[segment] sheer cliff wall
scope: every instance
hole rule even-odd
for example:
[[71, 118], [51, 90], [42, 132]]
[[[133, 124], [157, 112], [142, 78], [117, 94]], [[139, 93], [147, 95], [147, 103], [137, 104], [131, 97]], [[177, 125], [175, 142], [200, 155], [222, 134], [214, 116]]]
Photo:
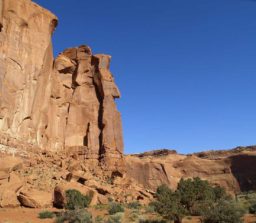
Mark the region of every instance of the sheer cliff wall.
[[58, 23], [56, 16], [29, 0], [0, 0], [0, 136], [4, 134], [4, 139], [0, 139], [1, 143], [18, 147], [20, 141], [34, 148], [56, 151], [76, 151], [82, 158], [95, 165], [99, 164], [106, 169], [113, 170], [123, 169], [123, 144], [121, 118], [115, 104], [115, 98], [119, 98], [120, 94], [109, 69], [111, 56], [106, 55], [93, 55], [89, 46], [83, 46], [67, 49], [55, 59], [53, 57], [51, 37]]

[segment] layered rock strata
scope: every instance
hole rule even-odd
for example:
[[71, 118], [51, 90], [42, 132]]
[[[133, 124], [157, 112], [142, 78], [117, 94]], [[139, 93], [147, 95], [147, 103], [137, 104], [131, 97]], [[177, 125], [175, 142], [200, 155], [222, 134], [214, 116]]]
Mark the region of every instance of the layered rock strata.
[[188, 178], [199, 177], [210, 182], [210, 183], [224, 187], [230, 194], [236, 194], [241, 192], [252, 191], [256, 189], [256, 167], [254, 164], [256, 161], [256, 149], [255, 145], [250, 147], [240, 147], [230, 150], [216, 151], [204, 152], [196, 154], [186, 155], [177, 154], [172, 151], [161, 150], [135, 155], [126, 156], [127, 176], [131, 178], [136, 182], [141, 184], [146, 189], [156, 190], [159, 185], [164, 184], [169, 185], [172, 189], [176, 189], [177, 185], [181, 178]]
[[55, 59], [53, 58], [51, 37], [58, 23], [56, 16], [29, 0], [0, 0], [0, 135], [7, 136], [7, 141], [23, 142], [33, 148], [38, 148], [55, 151], [63, 151], [77, 153], [82, 159], [86, 159], [91, 164], [96, 165], [101, 164], [105, 169], [113, 171], [124, 169], [121, 118], [115, 104], [115, 98], [119, 98], [120, 94], [109, 68], [111, 56], [105, 55], [92, 55], [91, 49], [86, 46], [67, 49]]

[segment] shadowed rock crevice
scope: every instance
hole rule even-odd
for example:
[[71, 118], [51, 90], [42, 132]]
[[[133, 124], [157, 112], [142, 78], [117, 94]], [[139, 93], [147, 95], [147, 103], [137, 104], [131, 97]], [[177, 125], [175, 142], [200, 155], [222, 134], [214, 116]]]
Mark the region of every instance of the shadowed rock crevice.
[[99, 154], [98, 152], [99, 158], [99, 162], [101, 158], [101, 156], [104, 151], [102, 151], [102, 146], [101, 146], [103, 142], [103, 135], [102, 131], [104, 127], [103, 124], [103, 105], [104, 95], [103, 91], [102, 84], [99, 78], [100, 74], [99, 73], [99, 59], [93, 56], [92, 59], [91, 64], [93, 68], [94, 72], [93, 81], [93, 83], [95, 87], [95, 92], [99, 103], [98, 118], [98, 128], [100, 129], [99, 140], [99, 146], [100, 144], [99, 150]]
[[241, 191], [247, 191], [256, 190], [256, 155], [236, 155], [238, 156], [234, 156], [230, 157], [231, 165], [231, 171], [238, 183]]
[[56, 19], [52, 19], [52, 20], [50, 24], [50, 31], [53, 35], [53, 33], [57, 27], [58, 25], [58, 20]]
[[88, 147], [89, 143], [89, 139], [90, 127], [90, 123], [88, 123], [87, 128], [86, 135], [84, 137], [84, 141], [83, 145], [87, 147]]

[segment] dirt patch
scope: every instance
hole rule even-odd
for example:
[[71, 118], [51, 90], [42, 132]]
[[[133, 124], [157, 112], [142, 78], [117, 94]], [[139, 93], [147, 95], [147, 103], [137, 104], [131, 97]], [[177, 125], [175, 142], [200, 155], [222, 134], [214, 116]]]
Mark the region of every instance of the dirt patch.
[[[53, 223], [54, 221], [54, 219], [39, 219], [38, 216], [39, 213], [47, 209], [36, 209], [20, 208], [16, 208], [14, 209], [0, 209], [0, 223], [43, 223]], [[59, 210], [53, 209], [48, 209], [46, 210], [53, 211], [57, 211]]]

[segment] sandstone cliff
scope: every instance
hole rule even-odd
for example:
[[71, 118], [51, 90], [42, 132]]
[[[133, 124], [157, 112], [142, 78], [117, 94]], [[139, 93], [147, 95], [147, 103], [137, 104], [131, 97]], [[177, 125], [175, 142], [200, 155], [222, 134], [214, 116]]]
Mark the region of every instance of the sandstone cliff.
[[115, 99], [121, 97], [110, 70], [110, 56], [102, 54], [94, 55], [89, 47], [84, 45], [77, 47], [66, 49], [55, 58], [53, 56], [51, 38], [58, 22], [56, 16], [29, 0], [0, 0], [0, 207], [16, 207], [22, 205], [28, 207], [52, 207], [52, 194], [56, 206], [64, 205], [57, 198], [63, 198], [65, 189], [72, 188], [80, 190], [85, 194], [93, 191], [95, 203], [104, 203], [113, 198], [118, 201], [127, 202], [138, 200], [145, 203], [149, 202], [157, 186], [165, 183], [174, 189], [181, 178], [199, 177], [224, 187], [231, 193], [256, 189], [256, 147], [240, 148], [229, 151], [209, 152], [187, 155], [181, 155], [172, 150], [161, 150], [123, 157], [123, 144], [121, 118], [115, 103]]
[[175, 189], [180, 179], [185, 178], [199, 177], [203, 179], [207, 180], [213, 184], [220, 185], [227, 189], [232, 194], [239, 193], [242, 191], [256, 190], [256, 168], [255, 164], [256, 160], [256, 147], [239, 147], [233, 150], [217, 151], [211, 151], [188, 155], [181, 155], [172, 151], [168, 152], [166, 150], [134, 155], [130, 155], [126, 157], [127, 175], [142, 185], [146, 189], [155, 190], [160, 184], [166, 184]]
[[86, 46], [67, 49], [55, 59], [53, 58], [51, 37], [58, 23], [56, 16], [29, 0], [0, 0], [0, 137], [1, 144], [16, 147], [22, 144], [25, 148], [42, 149], [75, 153], [82, 159], [86, 159], [90, 163], [97, 166], [99, 164], [106, 169], [112, 171], [123, 169], [123, 146], [121, 118], [115, 104], [115, 98], [119, 98], [120, 94], [109, 68], [111, 56], [105, 55], [92, 55], [91, 49]]

